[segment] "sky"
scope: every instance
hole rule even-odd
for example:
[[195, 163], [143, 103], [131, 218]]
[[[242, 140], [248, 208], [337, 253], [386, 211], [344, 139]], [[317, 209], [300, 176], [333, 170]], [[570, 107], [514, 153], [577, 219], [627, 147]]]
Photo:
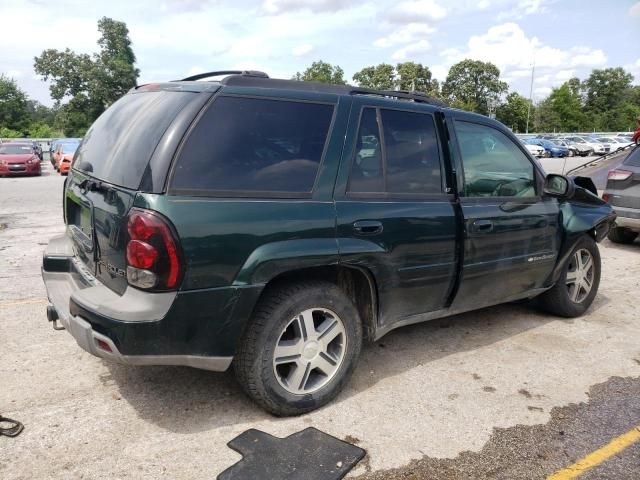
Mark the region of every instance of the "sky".
[[414, 61], [428, 66], [438, 80], [444, 80], [451, 65], [466, 58], [493, 62], [500, 68], [502, 79], [509, 83], [510, 89], [529, 97], [532, 65], [535, 61], [534, 102], [543, 99], [552, 89], [572, 77], [586, 78], [592, 69], [622, 66], [634, 75], [636, 84], [640, 84], [640, 2], [636, 0], [331, 0], [115, 0], [96, 2], [89, 0], [0, 0], [0, 73], [13, 77], [32, 99], [52, 106], [47, 83], [33, 72], [33, 58], [47, 48], [68, 49], [88, 54], [97, 51], [97, 22], [103, 15], [127, 23], [140, 71], [139, 83], [172, 80], [207, 71], [233, 69], [257, 69], [277, 78], [289, 78], [319, 59], [342, 67], [350, 83], [355, 72], [368, 65]]

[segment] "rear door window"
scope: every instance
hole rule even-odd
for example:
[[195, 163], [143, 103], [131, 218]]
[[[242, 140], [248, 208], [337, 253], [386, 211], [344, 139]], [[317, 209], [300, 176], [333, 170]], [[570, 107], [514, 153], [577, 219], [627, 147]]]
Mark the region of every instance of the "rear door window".
[[[379, 109], [379, 120], [376, 108], [368, 107], [363, 109], [356, 141], [356, 148], [349, 179], [348, 192], [356, 194], [378, 194], [425, 195], [442, 193], [442, 176], [438, 142], [432, 114], [386, 109]], [[382, 136], [378, 124], [382, 123]]]
[[280, 194], [291, 194], [295, 196], [310, 194], [313, 189], [333, 116], [334, 105], [284, 100], [223, 96], [215, 100], [201, 118], [187, 139], [179, 155], [172, 180], [172, 190], [213, 192], [232, 195], [276, 196]]
[[177, 114], [197, 94], [191, 92], [149, 91], [142, 93], [137, 93], [125, 95], [115, 103], [98, 118], [87, 132], [77, 151], [74, 162], [74, 168], [106, 182], [132, 189], [137, 189], [150, 159], [161, 138]]

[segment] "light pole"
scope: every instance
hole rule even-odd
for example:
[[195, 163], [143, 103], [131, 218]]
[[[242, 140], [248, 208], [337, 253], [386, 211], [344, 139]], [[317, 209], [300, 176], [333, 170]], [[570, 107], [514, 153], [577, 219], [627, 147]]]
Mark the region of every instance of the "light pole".
[[526, 130], [527, 135], [529, 132], [529, 127], [530, 113], [532, 104], [533, 88], [534, 83], [535, 67], [535, 59], [534, 59], [532, 67], [531, 81], [530, 88], [530, 93], [528, 107], [527, 111]]

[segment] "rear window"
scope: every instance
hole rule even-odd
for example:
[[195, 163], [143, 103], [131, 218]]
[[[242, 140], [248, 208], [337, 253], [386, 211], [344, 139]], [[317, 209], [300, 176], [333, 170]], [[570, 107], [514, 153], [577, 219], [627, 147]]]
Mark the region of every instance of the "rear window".
[[237, 97], [219, 97], [211, 105], [196, 125], [182, 149], [175, 168], [172, 186], [173, 190], [207, 191], [233, 195], [239, 193], [276, 195], [284, 193], [297, 194], [307, 194], [312, 191], [320, 164], [333, 114], [333, 105], [305, 102]]
[[152, 91], [125, 95], [102, 114], [89, 129], [78, 149], [74, 163], [74, 168], [106, 182], [137, 190], [152, 154], [164, 133], [180, 110], [197, 94], [189, 92]]
[[625, 165], [637, 167], [640, 167], [640, 147], [635, 147], [629, 154], [626, 158], [623, 163]]

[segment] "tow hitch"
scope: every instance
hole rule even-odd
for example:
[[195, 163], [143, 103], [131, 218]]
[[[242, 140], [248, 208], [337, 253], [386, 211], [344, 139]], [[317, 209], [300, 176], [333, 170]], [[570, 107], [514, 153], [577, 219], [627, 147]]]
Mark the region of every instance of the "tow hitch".
[[47, 317], [48, 321], [52, 322], [54, 330], [65, 330], [64, 326], [59, 325], [58, 322], [59, 317], [57, 312], [54, 306], [52, 305], [48, 305], [46, 311], [47, 313]]

